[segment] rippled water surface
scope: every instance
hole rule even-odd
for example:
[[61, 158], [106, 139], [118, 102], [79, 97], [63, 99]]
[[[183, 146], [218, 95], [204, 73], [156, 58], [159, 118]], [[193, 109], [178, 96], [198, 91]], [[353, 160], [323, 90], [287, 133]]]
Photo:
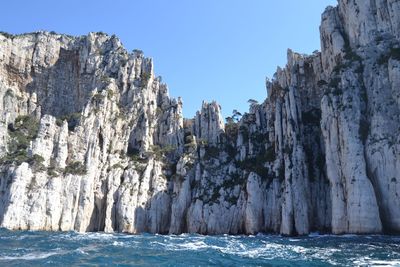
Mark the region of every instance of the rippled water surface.
[[312, 235], [304, 238], [287, 238], [263, 235], [246, 237], [242, 236], [212, 236], [186, 235], [177, 236], [143, 235], [134, 236], [130, 235], [94, 233], [84, 234], [73, 233], [15, 232], [0, 229], [0, 266], [49, 266], [60, 265], [69, 266], [74, 265], [95, 266], [99, 265], [142, 266], [206, 266], [210, 265], [223, 266], [329, 266], [333, 265], [342, 266], [400, 266], [400, 237], [370, 236], [344, 236], [340, 237]]

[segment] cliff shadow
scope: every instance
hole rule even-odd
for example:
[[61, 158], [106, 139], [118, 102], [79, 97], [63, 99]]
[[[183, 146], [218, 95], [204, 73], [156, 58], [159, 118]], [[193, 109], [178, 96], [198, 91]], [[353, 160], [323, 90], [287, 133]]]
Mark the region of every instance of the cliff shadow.
[[149, 199], [144, 204], [144, 206], [140, 206], [135, 208], [135, 214], [134, 227], [137, 233], [167, 234], [169, 233], [170, 226], [171, 222], [171, 207], [172, 203], [170, 195], [164, 191], [160, 191], [155, 194]]
[[37, 98], [37, 105], [40, 105], [42, 114], [49, 114], [58, 117], [64, 116], [75, 113], [80, 112], [91, 97], [91, 92], [96, 86], [96, 77], [95, 73], [86, 72], [86, 68], [81, 67], [80, 50], [68, 50], [60, 47], [59, 57], [55, 64], [47, 68], [39, 67], [32, 67], [30, 74], [32, 81], [26, 85], [26, 91], [31, 94], [36, 92]]

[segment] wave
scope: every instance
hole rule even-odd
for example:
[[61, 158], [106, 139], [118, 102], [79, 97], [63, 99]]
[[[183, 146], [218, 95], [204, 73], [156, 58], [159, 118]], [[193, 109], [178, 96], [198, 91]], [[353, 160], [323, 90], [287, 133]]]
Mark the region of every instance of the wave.
[[353, 261], [353, 264], [356, 266], [374, 266], [385, 267], [400, 266], [400, 260], [374, 260], [367, 257], [368, 258], [365, 258]]
[[38, 252], [34, 253], [29, 253], [24, 255], [6, 256], [0, 256], [0, 261], [7, 261], [20, 260], [27, 261], [45, 259], [51, 257], [51, 256], [60, 255], [64, 254], [65, 253], [55, 252]]
[[84, 233], [68, 232], [64, 233], [28, 232], [7, 232], [0, 236], [0, 266], [7, 265], [7, 261], [16, 265], [27, 265], [26, 261], [35, 261], [34, 264], [41, 265], [51, 263], [55, 265], [63, 265], [67, 262], [71, 265], [91, 264], [96, 265], [107, 263], [126, 265], [133, 263], [148, 265], [186, 266], [196, 264], [237, 265], [241, 266], [252, 265], [279, 265], [284, 266], [295, 264], [302, 266], [319, 265], [356, 266], [400, 266], [400, 248], [399, 237], [391, 237], [379, 235], [365, 236], [350, 235], [342, 236], [321, 235], [313, 232], [309, 237], [287, 238], [274, 235], [238, 236], [223, 235], [219, 236], [208, 236], [184, 234], [167, 236], [146, 234], [142, 235], [131, 235], [100, 233]]

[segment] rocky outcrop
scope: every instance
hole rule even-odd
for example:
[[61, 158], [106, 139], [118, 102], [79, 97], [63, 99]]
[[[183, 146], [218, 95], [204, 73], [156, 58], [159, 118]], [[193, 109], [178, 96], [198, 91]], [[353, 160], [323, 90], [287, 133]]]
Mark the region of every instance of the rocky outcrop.
[[115, 231], [138, 232], [142, 231], [169, 232], [163, 218], [169, 207], [168, 183], [165, 174], [170, 163], [161, 161], [164, 153], [170, 153], [173, 160], [183, 149], [181, 101], [169, 98], [166, 86], [153, 73], [152, 61], [143, 57], [140, 50], [128, 55], [116, 37], [93, 33], [84, 37], [76, 38], [44, 32], [11, 37], [0, 35], [1, 41], [0, 57], [2, 104], [3, 151], [1, 208], [2, 226], [11, 229], [99, 231]]
[[141, 51], [127, 52], [116, 37], [98, 33], [77, 37], [41, 32], [16, 36], [0, 33], [0, 158], [0, 225], [9, 229], [98, 231], [136, 233], [146, 232], [168, 234], [192, 233], [209, 234], [255, 234], [261, 232], [273, 232], [285, 235], [303, 235], [315, 231], [336, 233], [367, 233], [400, 232], [400, 80], [399, 3], [395, 1], [339, 1], [339, 6], [327, 8], [323, 15], [320, 29], [322, 50], [308, 56], [288, 51], [288, 62], [285, 68], [279, 68], [272, 80], [267, 80], [268, 97], [261, 105], [252, 100], [249, 112], [222, 119], [220, 106], [216, 102], [204, 103], [194, 119], [183, 119], [181, 99], [169, 98], [167, 86], [154, 73], [152, 60], [144, 57]]
[[[326, 148], [327, 175], [331, 184], [332, 208], [332, 232], [337, 233], [370, 233], [386, 231], [399, 231], [398, 221], [400, 212], [397, 193], [399, 189], [398, 179], [400, 171], [399, 166], [399, 107], [397, 99], [398, 89], [390, 80], [400, 70], [395, 67], [400, 60], [400, 52], [398, 27], [399, 23], [398, 13], [399, 5], [396, 1], [340, 1], [338, 8], [328, 10], [325, 15], [326, 20], [336, 21], [335, 28], [340, 30], [323, 40], [322, 54], [327, 53], [324, 60], [334, 54], [336, 58], [333, 69], [327, 69], [330, 80], [324, 89], [326, 93], [321, 102], [322, 117], [321, 126], [324, 136]], [[329, 48], [329, 42], [338, 44], [335, 52]], [[321, 35], [329, 36], [331, 29]]]

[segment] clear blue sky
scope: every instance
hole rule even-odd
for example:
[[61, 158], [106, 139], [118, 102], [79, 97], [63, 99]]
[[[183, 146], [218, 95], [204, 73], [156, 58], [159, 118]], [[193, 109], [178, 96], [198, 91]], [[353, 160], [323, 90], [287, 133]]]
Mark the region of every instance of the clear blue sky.
[[154, 59], [156, 74], [161, 75], [169, 87], [171, 96], [183, 96], [185, 117], [192, 117], [201, 106], [201, 100], [217, 100], [221, 105], [225, 116], [230, 115], [233, 109], [248, 111], [247, 100], [251, 98], [261, 102], [266, 98], [265, 77], [272, 77], [276, 67], [285, 65], [287, 47], [302, 53], [309, 53], [320, 48], [319, 27], [321, 14], [327, 5], [336, 5], [337, 0], [309, 0], [305, 1], [293, 0], [127, 0], [106, 1], [102, 0], [39, 0], [31, 1], [21, 0], [3, 1], [0, 19], [0, 30], [12, 33], [20, 33], [45, 30], [76, 35], [82, 35], [92, 31], [101, 31], [118, 36], [129, 51], [137, 48], [143, 50], [145, 55]]

